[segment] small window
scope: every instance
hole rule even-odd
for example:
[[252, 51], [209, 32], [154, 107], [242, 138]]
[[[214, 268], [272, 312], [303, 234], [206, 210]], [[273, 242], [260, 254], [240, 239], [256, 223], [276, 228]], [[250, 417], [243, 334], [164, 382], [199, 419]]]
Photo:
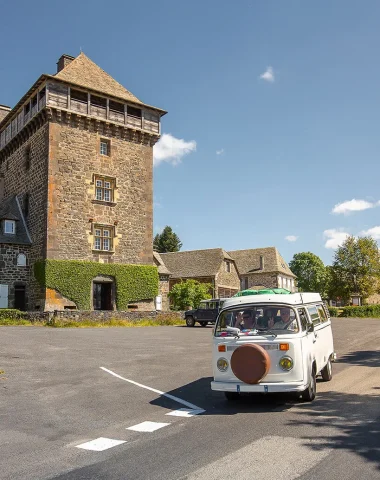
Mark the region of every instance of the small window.
[[29, 193], [27, 193], [24, 195], [23, 204], [23, 209], [24, 217], [27, 218], [29, 213]]
[[85, 92], [73, 89], [71, 89], [70, 93], [71, 99], [77, 101], [85, 103], [89, 102], [88, 101], [88, 94]]
[[40, 100], [45, 97], [46, 93], [46, 87], [44, 87], [44, 88], [40, 90], [39, 94], [39, 98]]
[[36, 106], [37, 104], [37, 95], [36, 95], [32, 98], [31, 102], [32, 108]]
[[298, 308], [298, 312], [301, 324], [302, 331], [306, 331], [308, 326], [308, 320], [306, 312], [304, 308], [300, 308], [299, 310]]
[[113, 231], [113, 227], [109, 226], [95, 226], [94, 231], [94, 250], [105, 251], [111, 251], [112, 249]]
[[114, 197], [115, 179], [106, 177], [95, 176], [95, 200], [107, 202], [114, 202]]
[[105, 108], [107, 104], [107, 102], [106, 98], [100, 97], [93, 95], [91, 95], [91, 105], [92, 105]]
[[109, 156], [110, 154], [110, 141], [108, 140], [102, 139], [100, 142], [100, 154], [102, 155]]
[[127, 113], [128, 115], [140, 118], [142, 117], [142, 111], [141, 109], [129, 106], [127, 108]]
[[30, 111], [30, 103], [29, 103], [25, 105], [24, 108], [24, 113], [25, 115], [29, 113]]
[[7, 234], [15, 234], [15, 221], [7, 220], [5, 220], [4, 223], [4, 233]]
[[323, 324], [324, 323], [328, 321], [328, 319], [326, 313], [322, 305], [317, 305], [317, 307], [316, 307], [319, 314], [319, 316]]
[[17, 266], [26, 266], [26, 255], [21, 253], [19, 255], [18, 253], [17, 260]]
[[316, 306], [309, 306], [311, 307], [307, 307], [307, 308], [313, 324], [316, 326], [320, 324], [320, 319]]
[[227, 261], [225, 263], [225, 268], [226, 272], [230, 273], [231, 271], [231, 262]]
[[109, 101], [109, 109], [116, 112], [123, 113], [124, 113], [124, 104], [120, 103], [110, 100]]

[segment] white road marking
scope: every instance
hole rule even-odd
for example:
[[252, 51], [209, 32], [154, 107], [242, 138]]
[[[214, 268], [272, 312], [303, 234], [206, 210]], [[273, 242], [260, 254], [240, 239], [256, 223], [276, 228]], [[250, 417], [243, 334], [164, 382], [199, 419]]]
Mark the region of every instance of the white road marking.
[[162, 423], [156, 422], [146, 421], [131, 427], [128, 427], [127, 430], [129, 430], [141, 432], [153, 432], [157, 430], [166, 426], [170, 425], [170, 423]]
[[307, 472], [325, 458], [330, 453], [330, 449], [320, 449], [317, 440], [309, 440], [290, 437], [269, 436], [264, 437], [205, 466], [187, 476], [187, 480], [218, 480], [222, 478], [226, 480], [250, 480], [254, 479], [267, 480], [279, 479], [284, 480], [292, 480], [298, 478]]
[[116, 377], [120, 379], [151, 391], [161, 395], [185, 406], [193, 410], [202, 410], [201, 408], [191, 403], [170, 394], [166, 393], [145, 385], [141, 384], [129, 379], [127, 379], [104, 367], [100, 367], [103, 371], [107, 372]]
[[206, 411], [202, 409], [196, 410], [192, 409], [180, 408], [182, 409], [175, 410], [165, 414], [171, 416], [186, 417], [191, 417], [205, 412]]
[[103, 451], [105, 450], [121, 444], [126, 443], [126, 441], [117, 440], [101, 437], [100, 437], [96, 439], [76, 446], [78, 448], [95, 451]]

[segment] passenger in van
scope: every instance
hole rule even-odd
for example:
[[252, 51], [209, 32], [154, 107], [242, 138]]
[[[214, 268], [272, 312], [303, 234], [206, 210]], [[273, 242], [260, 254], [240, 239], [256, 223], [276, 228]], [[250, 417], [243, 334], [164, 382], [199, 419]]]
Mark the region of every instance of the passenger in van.
[[273, 308], [269, 308], [265, 310], [265, 314], [257, 320], [257, 327], [261, 329], [271, 329], [274, 325], [276, 321], [276, 312]]
[[254, 319], [250, 310], [246, 310], [238, 313], [234, 327], [242, 329], [240, 330], [246, 329], [250, 329], [254, 328]]

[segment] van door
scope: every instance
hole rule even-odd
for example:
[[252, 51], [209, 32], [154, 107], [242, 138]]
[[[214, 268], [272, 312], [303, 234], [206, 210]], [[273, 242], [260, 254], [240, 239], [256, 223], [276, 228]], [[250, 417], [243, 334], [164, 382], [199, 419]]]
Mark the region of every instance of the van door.
[[312, 325], [311, 319], [308, 316], [305, 308], [298, 308], [298, 312], [301, 324], [303, 335], [301, 338], [301, 342], [302, 354], [304, 365], [304, 379], [307, 380], [310, 373], [310, 368], [316, 356], [315, 349], [316, 351], [316, 340], [315, 336], [314, 331], [310, 330], [310, 325]]
[[317, 365], [317, 374], [324, 366], [324, 336], [321, 332], [319, 327], [321, 323], [321, 319], [320, 319], [318, 311], [315, 305], [306, 307], [311, 321], [313, 323], [314, 329], [313, 336], [314, 334], [314, 347], [315, 357]]
[[326, 310], [322, 304], [317, 304], [316, 307], [321, 321], [316, 330], [318, 337], [319, 344], [322, 350], [321, 353], [321, 369], [325, 366], [330, 356], [334, 353], [333, 338], [331, 325], [331, 321], [329, 317], [326, 312]]

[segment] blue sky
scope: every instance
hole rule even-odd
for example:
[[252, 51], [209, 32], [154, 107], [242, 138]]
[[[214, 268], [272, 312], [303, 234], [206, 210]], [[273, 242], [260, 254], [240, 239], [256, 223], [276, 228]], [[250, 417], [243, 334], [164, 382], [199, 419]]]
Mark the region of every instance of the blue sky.
[[320, 2], [239, 0], [235, 2], [217, 0], [167, 1], [72, 1], [60, 2], [20, 0], [1, 4], [1, 38], [8, 46], [0, 50], [0, 103], [13, 106], [42, 73], [55, 73], [55, 62], [63, 52], [76, 56], [81, 49], [94, 61], [143, 101], [168, 110], [162, 124], [163, 138], [155, 148], [154, 189], [154, 232], [169, 224], [183, 241], [183, 250], [222, 247], [226, 250], [276, 246], [288, 262], [297, 251], [312, 251], [330, 264], [334, 249], [347, 233], [356, 235], [370, 232], [376, 239], [380, 238], [379, 200], [380, 104], [380, 64], [378, 60], [380, 41], [380, 4], [377, 0]]

